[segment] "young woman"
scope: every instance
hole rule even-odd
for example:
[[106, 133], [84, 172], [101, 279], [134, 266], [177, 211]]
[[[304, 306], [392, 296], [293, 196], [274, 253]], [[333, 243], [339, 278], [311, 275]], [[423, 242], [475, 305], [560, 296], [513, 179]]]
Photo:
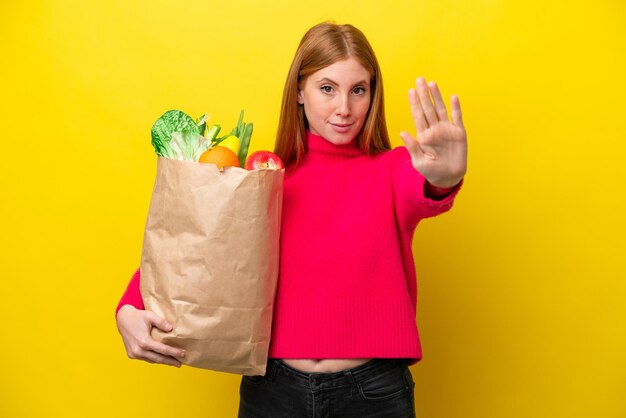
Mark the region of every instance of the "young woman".
[[[275, 151], [286, 164], [281, 235], [280, 268], [267, 370], [265, 376], [244, 376], [241, 381], [239, 417], [414, 417], [413, 379], [408, 366], [417, 362], [422, 355], [416, 322], [416, 277], [411, 245], [414, 231], [419, 221], [449, 210], [466, 172], [467, 144], [458, 97], [451, 97], [451, 121], [437, 85], [418, 78], [415, 89], [409, 89], [409, 102], [419, 141], [407, 132], [400, 133], [406, 146], [391, 150], [385, 122], [382, 79], [378, 63], [366, 37], [354, 26], [323, 23], [312, 27], [303, 37], [292, 64], [285, 87]], [[152, 312], [142, 310], [138, 270], [118, 306], [117, 324], [130, 358], [178, 366], [182, 351], [156, 342], [149, 337], [153, 325], [167, 332], [172, 326]]]

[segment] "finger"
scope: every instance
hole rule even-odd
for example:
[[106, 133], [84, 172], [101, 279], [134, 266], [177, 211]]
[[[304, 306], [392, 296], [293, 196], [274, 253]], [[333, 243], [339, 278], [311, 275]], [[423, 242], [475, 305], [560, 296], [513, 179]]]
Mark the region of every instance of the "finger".
[[149, 336], [144, 336], [126, 348], [130, 358], [143, 358], [147, 352], [152, 352], [163, 356], [175, 358], [175, 357], [182, 358], [186, 356], [185, 350], [166, 345], [155, 340]]
[[166, 356], [179, 357], [181, 358], [186, 356], [184, 349], [175, 348], [155, 340], [150, 335], [146, 335], [138, 340], [137, 343], [138, 346], [135, 352], [152, 351]]
[[416, 88], [422, 109], [428, 124], [431, 126], [435, 124], [438, 120], [435, 110], [432, 103], [428, 87], [424, 78], [421, 77], [416, 80]]
[[453, 94], [451, 97], [451, 109], [452, 123], [457, 126], [464, 128], [460, 103], [459, 97]]
[[400, 136], [404, 143], [411, 156], [419, 159], [423, 157], [423, 153], [418, 142], [412, 135], [407, 132], [402, 131], [404, 132], [400, 132]]
[[163, 331], [168, 332], [172, 330], [172, 325], [162, 317], [151, 311], [146, 311], [146, 318], [150, 325], [154, 326]]
[[177, 367], [181, 367], [182, 363], [179, 361], [171, 357], [162, 355], [161, 354], [149, 351], [146, 351], [143, 356], [145, 360], [152, 363], [163, 364], [169, 365]]
[[419, 98], [415, 89], [409, 89], [409, 101], [412, 117], [418, 133], [423, 131], [427, 129], [428, 125], [422, 108], [420, 102]]
[[184, 350], [169, 346], [153, 339], [146, 343], [144, 349], [148, 350], [167, 356], [182, 358], [184, 358], [186, 354]]
[[184, 350], [175, 348], [159, 342], [149, 337], [146, 337], [138, 342], [136, 347], [132, 351], [135, 357], [139, 357], [144, 356], [148, 353], [154, 353], [166, 357], [177, 358], [184, 358], [186, 354]]
[[435, 104], [435, 111], [439, 121], [449, 121], [446, 107], [440, 91], [438, 85], [433, 81], [428, 84], [430, 92]]
[[[142, 344], [142, 349], [152, 351], [168, 356], [177, 357], [185, 357], [186, 352], [182, 349], [178, 349], [159, 342], [148, 336]], [[163, 318], [151, 311], [146, 311], [146, 316], [150, 325], [154, 326], [163, 331], [168, 332], [172, 330], [172, 325]]]

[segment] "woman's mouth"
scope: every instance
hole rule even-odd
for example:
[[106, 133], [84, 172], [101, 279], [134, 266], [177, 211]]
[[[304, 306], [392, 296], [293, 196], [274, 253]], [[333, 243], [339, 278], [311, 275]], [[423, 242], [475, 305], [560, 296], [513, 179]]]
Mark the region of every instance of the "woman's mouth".
[[339, 133], [346, 133], [350, 131], [352, 124], [338, 123], [330, 123], [330, 124], [335, 131]]

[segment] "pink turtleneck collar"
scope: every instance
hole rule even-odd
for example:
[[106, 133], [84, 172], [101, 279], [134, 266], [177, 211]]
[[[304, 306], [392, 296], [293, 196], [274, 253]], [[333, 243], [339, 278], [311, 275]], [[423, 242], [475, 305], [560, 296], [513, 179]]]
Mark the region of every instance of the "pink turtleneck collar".
[[307, 131], [306, 146], [306, 153], [301, 164], [322, 164], [338, 162], [353, 158], [360, 157], [366, 154], [358, 147], [356, 139], [353, 139], [350, 143], [343, 145], [337, 145], [330, 142], [324, 138]]

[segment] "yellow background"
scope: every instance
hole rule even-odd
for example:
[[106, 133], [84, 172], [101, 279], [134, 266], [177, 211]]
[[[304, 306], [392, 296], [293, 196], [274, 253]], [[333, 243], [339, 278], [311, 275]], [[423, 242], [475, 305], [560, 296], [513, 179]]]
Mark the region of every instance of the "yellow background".
[[407, 1], [363, 3], [340, 0], [254, 2], [250, 1], [5, 1], [0, 7], [1, 146], [0, 269], [0, 417], [233, 417], [237, 410], [239, 376], [184, 367], [179, 369], [128, 360], [114, 322], [114, 308], [139, 260], [143, 229], [155, 172], [155, 158], [149, 137], [150, 126], [166, 109], [179, 108], [195, 116], [207, 112], [225, 127], [232, 127], [242, 106], [255, 127], [252, 149], [273, 148], [283, 82], [300, 37], [309, 26], [326, 19], [355, 24], [365, 32], [377, 53], [384, 74], [388, 122], [394, 145], [402, 145], [398, 132], [413, 129], [406, 94], [417, 75], [438, 81], [446, 97], [459, 94], [470, 143], [469, 173], [452, 212], [419, 225], [414, 244], [419, 281], [418, 321], [424, 346], [424, 360], [411, 368], [416, 380], [416, 416], [429, 418], [626, 417], [626, 333], [624, 231], [626, 163], [625, 93], [626, 7], [622, 1]]

